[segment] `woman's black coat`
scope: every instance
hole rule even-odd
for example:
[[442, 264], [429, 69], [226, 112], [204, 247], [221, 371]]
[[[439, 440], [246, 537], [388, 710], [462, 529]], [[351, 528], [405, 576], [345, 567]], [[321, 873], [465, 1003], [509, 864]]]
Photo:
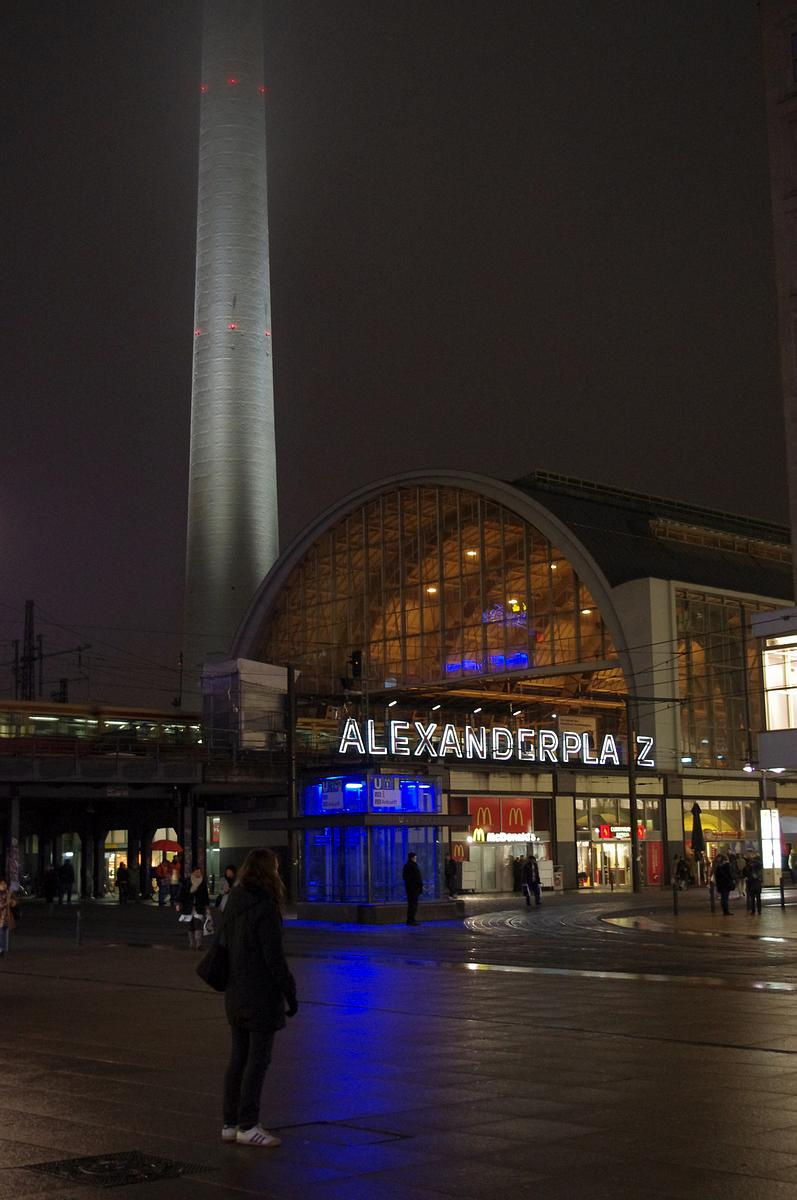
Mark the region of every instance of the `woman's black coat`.
[[183, 881], [177, 901], [181, 915], [190, 915], [192, 907], [196, 909], [197, 915], [201, 916], [209, 909], [210, 903], [208, 888], [204, 878], [195, 891], [191, 892], [191, 882], [190, 877]]
[[285, 1026], [285, 1004], [295, 1012], [296, 992], [295, 983], [284, 956], [282, 944], [282, 921], [278, 905], [273, 897], [261, 889], [237, 885], [232, 888], [224, 912], [222, 935], [229, 957], [229, 980], [225, 993], [225, 1007], [228, 1023], [249, 1030], [274, 1031]]

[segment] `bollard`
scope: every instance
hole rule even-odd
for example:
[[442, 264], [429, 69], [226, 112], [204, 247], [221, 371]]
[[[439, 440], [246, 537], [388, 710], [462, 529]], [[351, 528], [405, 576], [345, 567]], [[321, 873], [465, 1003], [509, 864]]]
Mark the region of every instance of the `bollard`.
[[709, 890], [710, 910], [712, 914], [715, 913], [715, 898], [716, 894], [715, 890], [715, 886], [712, 879], [709, 884]]
[[678, 886], [676, 882], [673, 882], [672, 886], [673, 900], [673, 915], [678, 915], [679, 909]]
[[76, 929], [75, 934], [76, 942], [76, 946], [81, 946], [81, 913], [79, 909], [76, 912]]
[[784, 879], [784, 875], [781, 873], [779, 887], [780, 885], [780, 905], [782, 909], [785, 909], [785, 896]]

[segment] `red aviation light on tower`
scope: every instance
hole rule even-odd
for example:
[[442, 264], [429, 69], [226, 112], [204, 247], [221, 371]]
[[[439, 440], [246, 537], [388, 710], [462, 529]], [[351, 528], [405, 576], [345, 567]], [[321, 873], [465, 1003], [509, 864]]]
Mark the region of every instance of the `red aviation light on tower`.
[[258, 88], [258, 92], [262, 97], [268, 93], [268, 89], [266, 85], [262, 84]]
[[209, 86], [207, 82], [202, 82], [199, 86], [200, 94], [207, 94], [209, 90]]
[[234, 76], [229, 76], [226, 81], [228, 86], [233, 87], [238, 86], [239, 82], [240, 82], [239, 78]]

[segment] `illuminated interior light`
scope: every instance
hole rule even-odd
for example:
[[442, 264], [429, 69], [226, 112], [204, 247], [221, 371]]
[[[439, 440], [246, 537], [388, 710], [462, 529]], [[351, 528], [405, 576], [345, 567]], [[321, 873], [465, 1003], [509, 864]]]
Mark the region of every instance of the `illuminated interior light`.
[[482, 711], [482, 707], [478, 707], [471, 710], [473, 711], [473, 715], [476, 715]]
[[592, 611], [590, 608], [584, 608], [580, 611], [582, 615], [591, 615]]
[[470, 549], [466, 551], [466, 556], [470, 558], [474, 558], [478, 557], [478, 551], [474, 549]]
[[232, 76], [227, 79], [227, 84], [232, 87], [238, 85], [240, 81], [237, 77]]
[[693, 760], [692, 756], [681, 756], [681, 762], [684, 764], [692, 764]]
[[555, 563], [551, 563], [549, 568], [553, 571], [557, 570], [557, 564]]
[[752, 763], [746, 762], [743, 767], [743, 771], [748, 774], [754, 772], [754, 767]]
[[784, 773], [786, 769], [782, 767], [778, 767], [776, 768], [770, 768], [771, 773], [780, 774]]
[[521, 715], [522, 711], [521, 709], [517, 709], [512, 711], [512, 716], [515, 717]]
[[436, 586], [431, 585], [426, 588], [427, 593], [431, 595], [436, 594], [438, 590]]
[[398, 701], [394, 699], [389, 702], [387, 706], [389, 708], [391, 708], [397, 705]]
[[439, 703], [431, 707], [433, 708], [430, 710], [433, 711], [437, 711], [441, 708], [441, 704]]
[[507, 602], [509, 605], [514, 606], [518, 605], [518, 600], [515, 598], [510, 598]]

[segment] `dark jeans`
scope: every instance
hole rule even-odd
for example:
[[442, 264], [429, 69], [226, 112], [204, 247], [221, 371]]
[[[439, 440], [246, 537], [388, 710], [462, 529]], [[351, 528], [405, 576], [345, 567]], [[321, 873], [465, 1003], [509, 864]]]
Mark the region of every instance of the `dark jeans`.
[[729, 914], [729, 899], [730, 891], [722, 889], [724, 890], [719, 890], [719, 893], [722, 911], [725, 914]]
[[526, 897], [526, 902], [527, 906], [531, 906], [531, 896], [533, 893], [535, 900], [535, 906], [541, 906], [541, 886], [539, 882], [529, 884], [525, 884], [523, 885]]
[[238, 1125], [244, 1130], [252, 1127], [258, 1123], [262, 1085], [271, 1060], [274, 1032], [252, 1031], [231, 1025], [231, 1053], [224, 1081], [224, 1111], [223, 1120], [225, 1125]]
[[757, 911], [760, 916], [762, 909], [761, 898], [762, 894], [760, 889], [752, 891], [748, 882], [747, 899], [747, 905], [748, 909], [752, 914]]
[[419, 894], [413, 894], [413, 895], [407, 894], [407, 911], [406, 922], [409, 924], [415, 923], [419, 900]]

